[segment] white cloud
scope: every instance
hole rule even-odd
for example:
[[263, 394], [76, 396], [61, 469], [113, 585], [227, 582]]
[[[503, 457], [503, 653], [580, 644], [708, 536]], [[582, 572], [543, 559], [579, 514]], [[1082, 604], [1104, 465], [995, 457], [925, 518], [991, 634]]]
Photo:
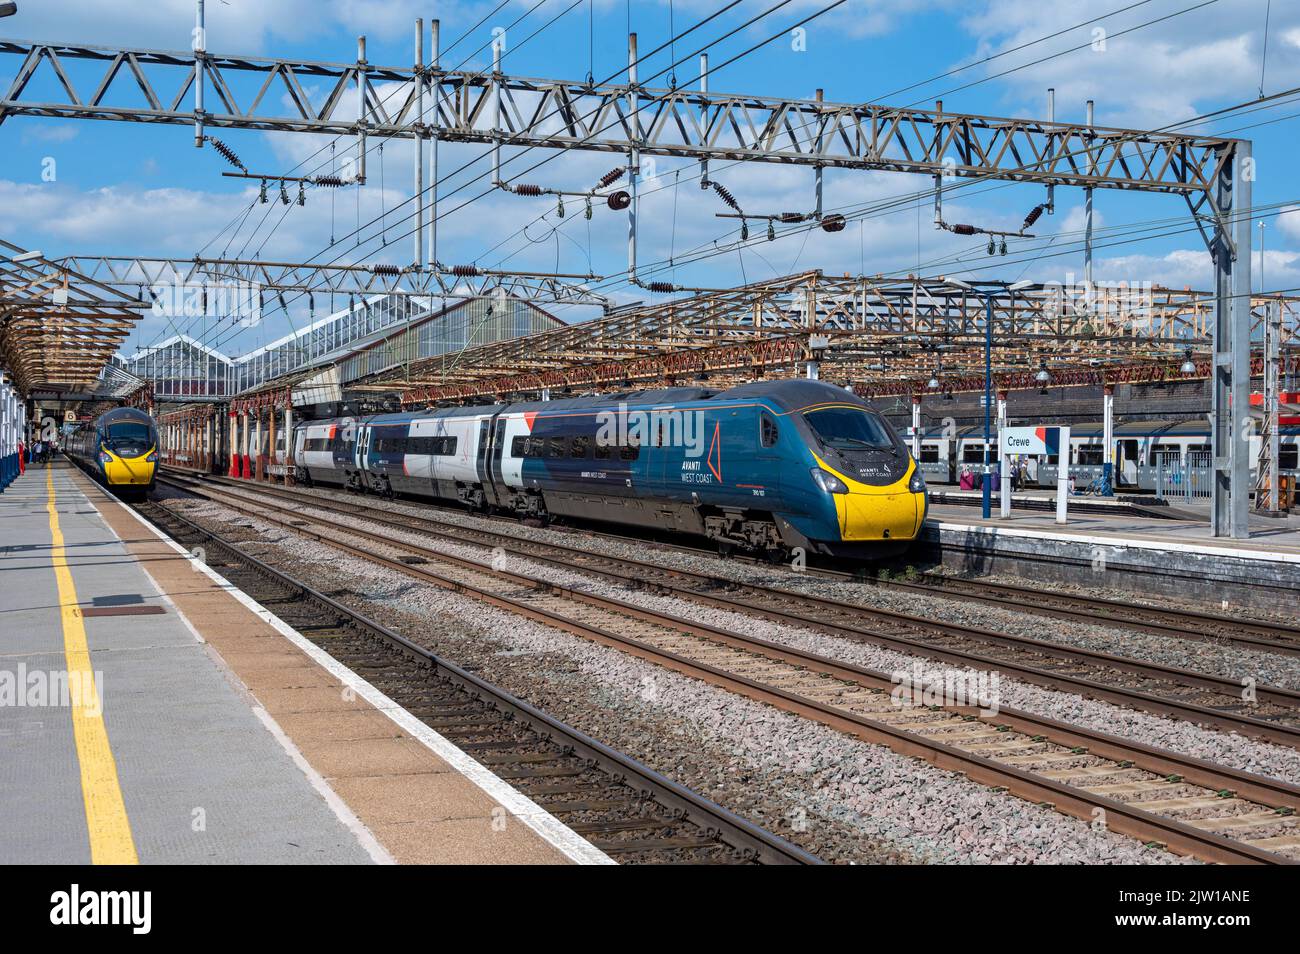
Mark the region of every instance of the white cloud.
[[1300, 241], [1300, 206], [1288, 206], [1277, 216], [1277, 226], [1280, 231], [1291, 239]]

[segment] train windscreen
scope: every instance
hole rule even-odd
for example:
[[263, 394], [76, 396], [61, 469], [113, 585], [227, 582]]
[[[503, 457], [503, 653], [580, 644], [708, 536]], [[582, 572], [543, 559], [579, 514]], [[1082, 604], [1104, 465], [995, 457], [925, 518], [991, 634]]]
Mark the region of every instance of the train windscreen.
[[151, 450], [151, 435], [149, 426], [139, 421], [121, 421], [111, 423], [108, 428], [105, 443], [109, 450], [121, 457], [139, 457]]
[[804, 417], [820, 441], [827, 446], [840, 450], [879, 450], [894, 449], [895, 444], [883, 421], [868, 411], [846, 406], [815, 409], [805, 412]]

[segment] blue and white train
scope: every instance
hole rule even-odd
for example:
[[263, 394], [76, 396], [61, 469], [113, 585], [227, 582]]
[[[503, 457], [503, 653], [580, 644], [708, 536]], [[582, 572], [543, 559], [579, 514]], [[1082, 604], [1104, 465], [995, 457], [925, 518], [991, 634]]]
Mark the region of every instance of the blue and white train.
[[900, 550], [919, 534], [927, 509], [924, 477], [903, 442], [886, 420], [863, 401], [842, 389], [812, 381], [755, 382], [722, 392], [690, 387], [540, 402], [457, 408], [304, 422], [293, 430], [295, 478], [382, 494], [401, 493], [458, 501], [474, 509], [505, 511], [541, 520], [565, 516], [683, 532], [711, 538], [724, 550], [739, 548], [780, 556], [802, 547], [805, 552], [870, 557]]

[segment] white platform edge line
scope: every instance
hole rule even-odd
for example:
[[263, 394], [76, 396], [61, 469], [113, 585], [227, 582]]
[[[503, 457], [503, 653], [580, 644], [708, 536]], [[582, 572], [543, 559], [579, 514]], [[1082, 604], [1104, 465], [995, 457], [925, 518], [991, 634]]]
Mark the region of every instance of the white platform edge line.
[[617, 864], [614, 860], [587, 841], [542, 807], [474, 760], [448, 740], [413, 716], [385, 694], [351, 671], [202, 562], [195, 558], [129, 507], [109, 498], [109, 502], [118, 504], [134, 519], [190, 562], [193, 569], [206, 575], [217, 585], [295, 644], [302, 651], [403, 729], [444, 760], [565, 856], [578, 864]]
[[1300, 564], [1300, 554], [1271, 553], [1228, 547], [1211, 546], [1205, 547], [1178, 541], [1161, 541], [1142, 539], [1106, 537], [1029, 529], [939, 522], [934, 525], [941, 531], [976, 533], [983, 535], [1029, 538], [1098, 545], [1119, 549], [1129, 548], [1181, 552], [1205, 556], [1223, 556], [1265, 562]]
[[[348, 830], [376, 864], [395, 865], [396, 861], [371, 832], [306, 759], [272, 715], [259, 705], [252, 705], [254, 714], [297, 767], [344, 827]], [[140, 563], [140, 568], [161, 602], [167, 605], [194, 639], [196, 643], [210, 653], [216, 652], [144, 565]], [[106, 520], [105, 526], [115, 539], [124, 556], [130, 557], [129, 548]], [[85, 503], [95, 507], [94, 502], [73, 484], [73, 491], [81, 495]], [[222, 661], [225, 679], [237, 678]]]
[[381, 865], [395, 865], [396, 861], [376, 837], [311, 764], [271, 714], [262, 705], [255, 705], [251, 708], [254, 714], [281, 746], [307, 778], [313, 787], [349, 830], [374, 862]]

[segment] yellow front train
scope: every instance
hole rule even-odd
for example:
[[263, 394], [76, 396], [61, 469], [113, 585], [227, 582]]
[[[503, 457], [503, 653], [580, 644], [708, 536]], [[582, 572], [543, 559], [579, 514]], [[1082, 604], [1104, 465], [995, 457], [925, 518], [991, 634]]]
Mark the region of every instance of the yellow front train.
[[68, 454], [108, 487], [134, 496], [143, 496], [154, 487], [158, 456], [157, 426], [150, 416], [134, 408], [118, 408], [103, 414], [91, 424], [73, 433], [67, 443]]

